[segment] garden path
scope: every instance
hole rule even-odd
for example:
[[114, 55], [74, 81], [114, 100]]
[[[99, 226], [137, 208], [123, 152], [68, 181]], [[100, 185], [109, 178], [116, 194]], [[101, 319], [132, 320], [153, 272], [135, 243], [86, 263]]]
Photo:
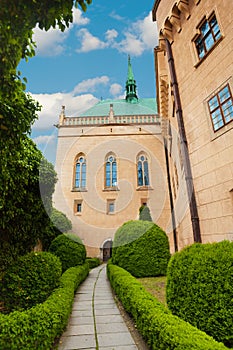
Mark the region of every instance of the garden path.
[[101, 265], [98, 267], [91, 270], [87, 278], [78, 289], [76, 293], [71, 314], [67, 328], [67, 329], [60, 339], [58, 350], [135, 350], [139, 349], [132, 337], [130, 332], [115, 302], [111, 287], [106, 275], [106, 265]]

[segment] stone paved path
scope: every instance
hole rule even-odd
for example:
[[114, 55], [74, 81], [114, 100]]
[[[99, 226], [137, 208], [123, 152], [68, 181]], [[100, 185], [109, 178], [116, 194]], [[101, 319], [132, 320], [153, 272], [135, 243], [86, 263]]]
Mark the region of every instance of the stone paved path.
[[102, 265], [91, 270], [87, 278], [78, 289], [76, 293], [72, 311], [67, 329], [60, 339], [59, 350], [136, 350], [138, 349], [126, 325], [114, 300], [110, 285], [106, 275], [106, 266]]

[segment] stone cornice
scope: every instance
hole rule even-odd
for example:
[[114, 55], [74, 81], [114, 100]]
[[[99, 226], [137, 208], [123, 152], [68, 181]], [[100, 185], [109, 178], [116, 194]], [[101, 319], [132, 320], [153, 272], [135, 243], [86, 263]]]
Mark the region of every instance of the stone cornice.
[[[168, 39], [171, 44], [174, 40], [174, 32], [180, 33], [182, 29], [182, 25], [181, 14], [183, 14], [183, 19], [184, 17], [187, 21], [190, 17], [191, 15], [192, 8], [190, 4], [190, 0], [177, 0], [179, 1], [174, 1], [174, 3], [171, 9], [167, 11], [168, 15], [159, 29], [160, 33], [160, 38], [164, 38]], [[156, 14], [159, 6], [162, 0], [156, 0], [154, 4], [153, 11], [153, 19], [155, 22], [156, 18]], [[199, 4], [201, 0], [194, 0], [194, 4], [197, 5]]]

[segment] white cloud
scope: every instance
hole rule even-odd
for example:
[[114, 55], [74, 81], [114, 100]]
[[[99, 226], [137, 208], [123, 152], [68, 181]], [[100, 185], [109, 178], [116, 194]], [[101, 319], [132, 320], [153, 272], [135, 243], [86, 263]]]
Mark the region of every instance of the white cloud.
[[37, 46], [36, 51], [37, 55], [48, 56], [55, 56], [59, 55], [63, 52], [64, 48], [63, 44], [66, 39], [68, 35], [68, 30], [64, 31], [66, 32], [61, 32], [60, 30], [56, 29], [51, 29], [46, 32], [46, 31], [39, 29], [39, 27], [35, 27], [34, 30], [33, 40], [35, 41]]
[[83, 17], [83, 13], [81, 10], [73, 8], [73, 21], [67, 29], [63, 32], [58, 28], [52, 28], [47, 31], [40, 29], [37, 25], [34, 29], [33, 39], [36, 43], [37, 46], [36, 51], [37, 55], [46, 56], [56, 56], [62, 54], [65, 49], [64, 43], [67, 38], [72, 28], [78, 25], [79, 26], [85, 25], [89, 23], [89, 18]]
[[114, 96], [119, 95], [122, 91], [122, 86], [119, 84], [115, 83], [111, 85], [110, 88], [110, 93]]
[[88, 24], [91, 21], [88, 18], [84, 17], [83, 18], [83, 13], [80, 9], [74, 8], [73, 9], [73, 25], [76, 24], [74, 25], [79, 25], [79, 26]]
[[47, 145], [56, 141], [56, 138], [54, 134], [50, 135], [40, 135], [34, 138], [33, 137], [33, 141], [38, 145], [42, 145], [45, 144]]
[[93, 36], [86, 28], [82, 28], [77, 32], [77, 36], [80, 40], [81, 44], [81, 48], [80, 48], [75, 51], [80, 52], [87, 52], [95, 50], [102, 49], [108, 46], [108, 43], [106, 43], [102, 41], [97, 37]]
[[144, 50], [144, 46], [142, 41], [135, 35], [129, 32], [125, 34], [125, 39], [120, 42], [121, 43], [117, 43], [113, 46], [116, 48], [121, 52], [128, 53], [136, 56], [140, 56], [143, 52]]
[[114, 43], [114, 47], [118, 49], [121, 52], [128, 53], [136, 56], [140, 56], [145, 50], [152, 49], [157, 45], [158, 41], [158, 36], [156, 24], [152, 20], [152, 13], [150, 12], [143, 20], [139, 20], [131, 25], [124, 34], [126, 38], [117, 43]]
[[137, 21], [133, 26], [133, 27], [138, 33], [140, 39], [143, 43], [146, 49], [153, 49], [158, 43], [158, 35], [156, 23], [152, 21], [152, 12], [151, 12], [142, 20]]
[[[150, 12], [145, 18], [134, 23], [126, 29], [124, 29], [123, 34], [124, 38], [120, 41], [115, 40], [119, 37], [119, 33], [114, 29], [110, 29], [106, 31], [105, 35], [106, 41], [102, 41], [93, 35], [85, 29], [81, 29], [81, 33], [78, 34], [81, 39], [81, 49], [77, 52], [87, 52], [92, 50], [101, 49], [108, 47], [114, 48], [121, 52], [127, 53], [136, 56], [140, 56], [146, 50], [152, 49], [157, 46], [158, 40], [158, 36], [156, 23], [152, 21], [152, 12]], [[117, 17], [113, 12], [110, 16]]]
[[125, 18], [119, 15], [114, 11], [112, 11], [109, 15], [110, 17], [119, 21], [124, 21], [125, 19]]
[[[82, 28], [77, 31], [76, 35], [79, 40], [81, 46], [75, 51], [85, 53], [92, 51], [103, 49], [109, 47], [114, 48], [121, 52], [128, 53], [137, 56], [141, 55], [145, 50], [152, 49], [157, 45], [158, 39], [157, 28], [156, 23], [152, 21], [151, 11], [145, 18], [134, 23], [129, 27], [124, 29], [122, 33], [124, 37], [121, 41], [116, 41], [120, 34], [114, 29], [108, 29], [105, 33], [105, 40], [102, 40], [88, 31], [87, 28]], [[89, 18], [83, 17], [83, 12], [78, 9], [73, 9], [73, 22], [68, 29], [62, 32], [58, 29], [51, 29], [47, 31], [41, 30], [37, 27], [34, 30], [33, 40], [37, 43], [37, 48], [36, 50], [38, 55], [49, 56], [54, 56], [62, 54], [65, 49], [65, 43], [71, 30], [77, 26], [85, 26], [90, 22]], [[113, 12], [109, 15], [120, 21], [124, 19]]]
[[111, 41], [115, 39], [116, 39], [117, 35], [118, 37], [118, 33], [115, 29], [111, 29], [110, 31], [110, 29], [106, 31], [105, 36], [107, 41]]
[[67, 106], [66, 113], [69, 116], [78, 116], [82, 112], [86, 110], [98, 102], [98, 99], [91, 94], [87, 94], [83, 95], [75, 96], [73, 92], [69, 93], [62, 93], [58, 92], [53, 94], [32, 94], [32, 97], [36, 100], [42, 105], [42, 109], [40, 113], [38, 113], [39, 117], [34, 124], [33, 127], [34, 131], [36, 129], [44, 130], [50, 128], [58, 123], [59, 115], [61, 111], [61, 106]]
[[105, 76], [100, 76], [102, 77], [91, 78], [93, 79], [88, 79], [83, 81], [77, 85], [75, 87], [73, 93], [74, 91], [74, 94], [86, 92], [92, 92], [96, 91], [96, 87], [101, 84], [105, 85], [108, 84], [109, 80], [109, 77]]

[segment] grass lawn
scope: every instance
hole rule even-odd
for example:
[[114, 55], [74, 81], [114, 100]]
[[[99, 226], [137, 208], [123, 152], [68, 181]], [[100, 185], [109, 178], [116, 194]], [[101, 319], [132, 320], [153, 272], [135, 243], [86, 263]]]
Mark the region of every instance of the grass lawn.
[[166, 276], [161, 276], [157, 277], [152, 277], [138, 278], [138, 281], [140, 281], [147, 291], [157, 298], [158, 300], [166, 306]]

